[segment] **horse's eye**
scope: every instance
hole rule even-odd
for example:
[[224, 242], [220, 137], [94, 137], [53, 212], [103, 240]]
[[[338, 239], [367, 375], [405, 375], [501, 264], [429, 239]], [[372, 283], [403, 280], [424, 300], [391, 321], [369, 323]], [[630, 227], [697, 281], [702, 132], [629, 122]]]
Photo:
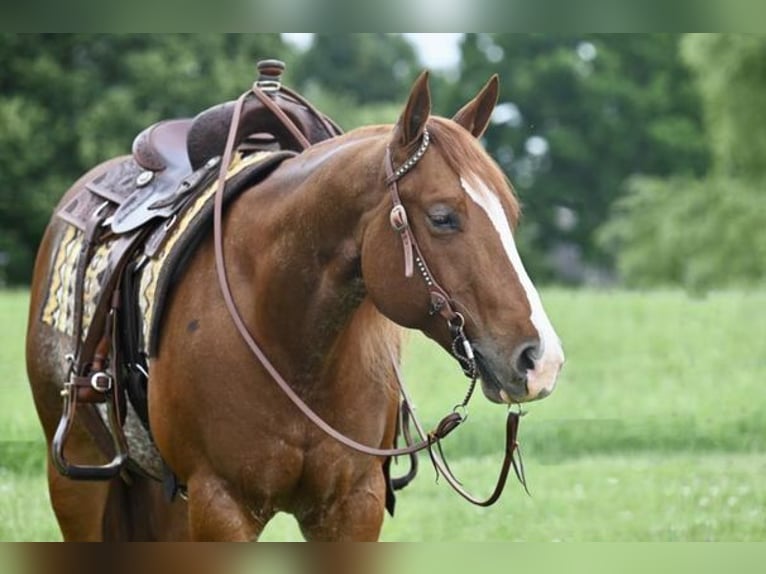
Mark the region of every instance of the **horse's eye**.
[[428, 210], [428, 221], [433, 229], [440, 232], [447, 232], [458, 231], [460, 228], [460, 220], [457, 213], [447, 206], [441, 205], [437, 205]]

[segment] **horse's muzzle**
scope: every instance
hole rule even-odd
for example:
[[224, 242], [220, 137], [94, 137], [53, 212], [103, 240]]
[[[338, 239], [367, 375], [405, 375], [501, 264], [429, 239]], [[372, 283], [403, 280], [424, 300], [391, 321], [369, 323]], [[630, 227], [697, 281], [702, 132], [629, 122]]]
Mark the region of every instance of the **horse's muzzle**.
[[523, 403], [539, 400], [548, 396], [553, 392], [558, 374], [563, 364], [563, 357], [547, 357], [537, 345], [525, 343], [514, 352], [509, 360], [498, 353], [494, 353], [479, 343], [474, 346], [477, 364], [482, 383], [482, 389], [488, 400], [501, 404]]

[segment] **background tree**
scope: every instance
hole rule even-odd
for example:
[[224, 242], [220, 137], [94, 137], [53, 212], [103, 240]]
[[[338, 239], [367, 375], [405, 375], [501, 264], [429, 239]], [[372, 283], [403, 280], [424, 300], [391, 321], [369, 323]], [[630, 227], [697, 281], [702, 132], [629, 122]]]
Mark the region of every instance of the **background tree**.
[[417, 58], [413, 47], [402, 35], [381, 33], [331, 34], [317, 33], [307, 51], [298, 61], [293, 76], [301, 89], [305, 90], [312, 84], [320, 84], [337, 95], [349, 97], [358, 105], [398, 102], [406, 98], [411, 84], [418, 72]]
[[763, 105], [764, 93], [766, 86], [766, 36], [749, 34], [687, 34], [683, 39], [682, 52], [685, 60], [692, 69], [704, 103], [706, 124], [709, 134], [708, 142], [714, 154], [714, 170], [719, 174], [759, 181], [766, 175], [766, 110]]
[[[548, 254], [574, 255], [590, 266], [611, 268], [611, 253], [595, 241], [595, 231], [606, 219], [615, 200], [624, 194], [623, 182], [633, 174], [703, 173], [709, 159], [703, 136], [700, 104], [690, 74], [678, 55], [679, 34], [572, 34], [568, 35], [468, 34], [463, 42], [460, 80], [454, 91], [453, 106], [464, 99], [493, 71], [501, 74], [501, 103], [495, 116], [498, 126], [487, 134], [487, 146], [511, 178], [524, 205], [525, 224], [520, 228], [526, 251], [537, 252], [537, 256], [527, 258], [535, 275], [552, 277]], [[559, 266], [560, 279], [584, 280], [580, 266]]]
[[331, 117], [345, 130], [376, 123], [391, 123], [396, 120], [413, 81], [421, 68], [413, 46], [400, 34], [377, 33], [353, 34], [319, 34], [314, 35], [313, 41], [306, 51], [298, 57], [290, 68], [286, 81], [292, 86], [297, 88], [316, 106]]
[[0, 282], [20, 283], [29, 280], [35, 250], [53, 205], [73, 181], [87, 169], [105, 158], [129, 152], [132, 139], [142, 128], [162, 118], [194, 115], [210, 105], [235, 97], [249, 85], [255, 74], [255, 61], [265, 56], [290, 53], [277, 34], [225, 35], [178, 35], [0, 34], [0, 150]]
[[[759, 104], [766, 79], [763, 35], [690, 35], [683, 40], [683, 58], [679, 49], [681, 36], [674, 34], [584, 35], [466, 34], [462, 43], [462, 59], [456, 72], [432, 74], [435, 113], [450, 117], [493, 72], [501, 75], [501, 99], [485, 144], [512, 180], [524, 205], [525, 220], [518, 237], [534, 278], [586, 282], [603, 270], [610, 278], [616, 260], [620, 276], [630, 284], [666, 282], [707, 285], [765, 275], [751, 260], [759, 247], [742, 243], [759, 237], [764, 206], [761, 196], [766, 145], [765, 114]], [[157, 119], [193, 115], [213, 104], [236, 96], [252, 81], [256, 59], [277, 56], [289, 63], [285, 83], [299, 90], [347, 130], [365, 124], [394, 122], [414, 78], [423, 66], [402, 34], [317, 34], [307, 52], [295, 51], [276, 34], [128, 35], [0, 35], [0, 259], [0, 279], [23, 284], [29, 278], [33, 255], [53, 205], [76, 177], [102, 159], [127, 152], [136, 133]], [[709, 235], [714, 227], [727, 236], [726, 243]]]
[[708, 137], [704, 140], [710, 147], [715, 161], [705, 178], [679, 177], [668, 179], [640, 177], [631, 182], [629, 195], [617, 205], [612, 218], [601, 232], [602, 242], [616, 251], [620, 273], [626, 282], [636, 285], [681, 284], [693, 289], [705, 289], [717, 286], [762, 283], [766, 277], [766, 125], [762, 101], [766, 88], [766, 37], [754, 35], [689, 34], [683, 40], [683, 55], [693, 71], [703, 99]]

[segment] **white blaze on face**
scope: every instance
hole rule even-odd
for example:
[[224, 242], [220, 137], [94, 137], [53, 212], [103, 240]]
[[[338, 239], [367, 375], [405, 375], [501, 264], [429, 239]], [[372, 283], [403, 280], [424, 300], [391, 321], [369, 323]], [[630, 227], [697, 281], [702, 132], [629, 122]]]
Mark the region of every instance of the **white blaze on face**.
[[522, 286], [531, 310], [530, 320], [537, 330], [542, 348], [542, 356], [535, 358], [534, 369], [527, 371], [528, 380], [527, 385], [530, 398], [534, 398], [544, 390], [546, 395], [553, 390], [559, 370], [564, 361], [564, 355], [560, 340], [544, 310], [538, 293], [528, 275], [519, 256], [506, 214], [498, 196], [483, 182], [475, 176], [467, 180], [461, 177], [461, 185], [470, 198], [485, 212], [498, 234], [507, 256]]

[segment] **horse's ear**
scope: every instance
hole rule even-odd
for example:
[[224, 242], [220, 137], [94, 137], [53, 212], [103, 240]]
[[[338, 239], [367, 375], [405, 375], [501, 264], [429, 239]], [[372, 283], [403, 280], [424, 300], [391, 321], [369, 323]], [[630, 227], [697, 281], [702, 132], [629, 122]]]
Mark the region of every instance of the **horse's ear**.
[[499, 77], [495, 73], [476, 96], [456, 113], [453, 120], [478, 138], [482, 136], [488, 125], [493, 111], [498, 101], [499, 89]]
[[406, 105], [394, 129], [393, 138], [393, 143], [402, 146], [406, 146], [419, 139], [422, 134], [431, 111], [431, 99], [429, 85], [429, 71], [423, 71], [415, 82], [412, 88]]

